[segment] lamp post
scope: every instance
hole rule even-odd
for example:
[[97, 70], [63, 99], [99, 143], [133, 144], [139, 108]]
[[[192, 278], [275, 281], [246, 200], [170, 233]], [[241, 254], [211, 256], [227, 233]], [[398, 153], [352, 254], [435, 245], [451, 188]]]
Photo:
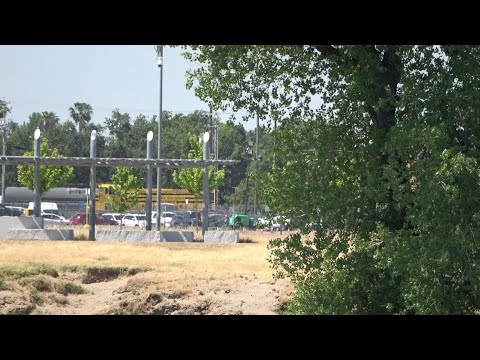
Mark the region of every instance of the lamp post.
[[252, 152], [253, 143], [250, 141], [248, 141], [247, 146], [247, 168], [246, 175], [247, 173], [246, 180], [245, 203], [245, 213], [246, 215], [249, 211], [248, 205], [249, 195], [249, 180], [250, 174], [249, 170], [251, 162], [253, 159], [253, 150]]
[[[95, 202], [96, 198], [96, 166], [92, 165], [90, 169], [90, 188], [89, 211], [90, 209], [89, 218], [89, 240], [91, 241], [95, 240], [96, 211], [96, 206]], [[90, 140], [90, 158], [96, 158], [96, 153], [97, 147], [96, 140], [97, 134], [96, 130], [92, 130]]]
[[34, 216], [38, 218], [41, 217], [41, 202], [40, 195], [41, 197], [40, 190], [40, 167], [39, 158], [41, 154], [41, 132], [39, 128], [37, 128], [34, 133], [34, 155], [35, 159], [34, 170]]
[[[213, 125], [208, 125], [207, 127], [213, 130], [213, 138], [210, 143], [210, 149], [212, 149], [213, 147], [214, 153], [214, 160], [218, 160], [218, 127], [219, 127], [217, 124]], [[218, 191], [216, 187], [213, 192], [214, 208], [215, 212], [217, 209], [217, 193]], [[218, 165], [215, 165], [215, 176], [218, 172]]]
[[257, 212], [257, 181], [258, 171], [259, 151], [259, 117], [257, 112], [256, 119], [256, 140], [255, 167], [255, 183], [254, 208], [254, 213], [256, 216]]
[[[7, 113], [6, 104], [3, 109], [3, 116], [1, 125], [2, 135], [2, 155], [6, 157], [6, 140], [7, 124], [8, 126], [6, 115]], [[1, 190], [0, 203], [4, 203], [5, 191], [5, 166], [3, 163], [2, 167], [1, 188]]]
[[[208, 168], [206, 165], [203, 169], [203, 186], [202, 217], [202, 236], [204, 239], [205, 232], [208, 231], [208, 211], [210, 200], [208, 174]], [[210, 154], [209, 155], [210, 146], [209, 142], [210, 138], [209, 132], [205, 132], [203, 136], [203, 160], [209, 160]]]
[[[147, 170], [147, 181], [146, 204], [146, 230], [151, 232], [152, 213], [151, 215], [152, 205], [152, 182], [151, 165], [148, 165]], [[147, 135], [147, 159], [152, 159], [152, 148], [153, 132], [149, 131]], [[159, 221], [157, 217], [157, 222]]]
[[[160, 86], [159, 109], [158, 136], [158, 149], [157, 158], [160, 159], [162, 155], [161, 150], [161, 145], [162, 123], [162, 94], [163, 72], [163, 45], [157, 45], [156, 51], [157, 53], [157, 65], [160, 69]], [[157, 218], [156, 227], [157, 231], [160, 231], [160, 221], [162, 213], [161, 206], [161, 192], [162, 174], [162, 170], [159, 166], [157, 169]]]

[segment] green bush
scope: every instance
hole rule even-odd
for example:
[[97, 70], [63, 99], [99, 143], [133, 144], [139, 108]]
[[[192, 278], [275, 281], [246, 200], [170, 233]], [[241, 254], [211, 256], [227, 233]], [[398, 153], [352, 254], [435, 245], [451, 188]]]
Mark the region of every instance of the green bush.
[[86, 293], [86, 290], [82, 287], [71, 282], [62, 282], [57, 284], [56, 284], [55, 288], [56, 292], [66, 296], [70, 294], [82, 294]]
[[43, 278], [35, 278], [31, 283], [31, 284], [34, 288], [40, 292], [48, 292], [52, 291], [53, 287], [52, 283], [47, 279]]

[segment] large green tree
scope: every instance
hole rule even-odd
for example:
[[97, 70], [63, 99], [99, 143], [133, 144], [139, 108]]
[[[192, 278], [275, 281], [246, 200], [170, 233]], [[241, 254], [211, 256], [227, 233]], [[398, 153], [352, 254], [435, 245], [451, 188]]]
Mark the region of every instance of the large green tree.
[[[173, 171], [173, 179], [178, 185], [195, 195], [195, 205], [197, 205], [197, 200], [203, 193], [203, 168], [186, 168]], [[202, 139], [190, 134], [188, 138], [191, 148], [188, 154], [188, 159], [203, 159], [203, 139]], [[213, 168], [208, 169], [209, 192], [211, 192], [223, 183], [225, 175], [224, 168], [217, 171]]]
[[[47, 191], [52, 188], [57, 187], [69, 181], [73, 175], [74, 168], [70, 166], [50, 166], [40, 165], [40, 195], [44, 194]], [[30, 165], [18, 165], [18, 181], [31, 190], [34, 191], [34, 166]], [[50, 148], [47, 138], [42, 138], [40, 149], [40, 153], [42, 157], [62, 157], [56, 148]], [[33, 152], [25, 152], [23, 156], [33, 156]]]
[[117, 167], [111, 178], [111, 190], [113, 191], [113, 195], [107, 205], [111, 207], [112, 211], [120, 213], [123, 213], [134, 206], [137, 202], [140, 191], [142, 187], [142, 183], [139, 178], [135, 174], [134, 169], [130, 167]]
[[2, 118], [2, 122], [4, 117], [7, 117], [7, 114], [11, 111], [11, 107], [10, 107], [8, 102], [4, 100], [0, 100], [0, 118]]
[[78, 131], [81, 132], [87, 123], [89, 123], [93, 114], [93, 109], [91, 105], [87, 103], [80, 102], [76, 102], [73, 107], [69, 107], [69, 112], [71, 117], [78, 126]]
[[477, 239], [480, 228], [480, 125], [478, 121], [480, 105], [480, 48], [473, 46], [342, 46], [318, 45], [314, 46], [194, 46], [186, 49], [186, 57], [201, 66], [190, 72], [188, 85], [195, 87], [196, 94], [215, 109], [245, 109], [250, 115], [257, 114], [265, 121], [277, 120], [278, 128], [275, 134], [275, 161], [268, 175], [262, 179], [262, 192], [272, 211], [289, 217], [301, 226], [300, 233], [270, 243], [272, 254], [270, 259], [279, 276], [289, 276], [296, 285], [296, 295], [287, 312], [302, 313], [366, 313], [449, 314], [472, 313], [480, 307], [480, 276], [477, 264], [480, 259], [480, 244]]

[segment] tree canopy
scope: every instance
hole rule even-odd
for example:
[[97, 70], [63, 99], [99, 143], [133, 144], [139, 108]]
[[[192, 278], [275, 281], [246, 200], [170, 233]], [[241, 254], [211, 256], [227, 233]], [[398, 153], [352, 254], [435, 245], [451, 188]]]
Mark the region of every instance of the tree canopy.
[[[90, 137], [92, 130], [97, 130], [97, 157], [130, 157], [141, 158], [146, 156], [146, 134], [151, 131], [156, 134], [158, 130], [157, 116], [148, 116], [141, 114], [134, 118], [118, 109], [114, 109], [103, 126], [89, 121], [85, 123], [80, 131], [72, 120], [61, 121], [55, 113], [46, 111], [32, 113], [27, 121], [22, 123], [10, 122], [8, 126], [7, 155], [21, 155], [26, 151], [33, 151], [33, 133], [37, 127], [42, 131], [42, 137], [49, 139], [49, 144], [65, 156], [73, 156], [90, 157]], [[210, 123], [210, 114], [204, 111], [196, 111], [190, 114], [174, 114], [164, 110], [162, 125], [163, 129], [162, 142], [162, 153], [164, 158], [186, 158], [190, 148], [188, 137], [189, 133], [199, 135], [210, 129], [206, 126]], [[219, 117], [213, 114], [212, 123], [219, 128], [219, 159], [242, 160], [245, 156], [245, 143], [247, 136], [254, 137], [253, 132], [246, 132], [242, 124], [221, 123]], [[243, 182], [245, 178], [245, 167], [241, 165], [225, 169], [225, 180], [220, 189], [220, 201], [229, 200], [229, 194], [233, 192], [233, 187]], [[80, 187], [89, 187], [89, 169], [85, 167], [75, 167], [73, 176], [70, 183], [66, 183], [65, 186]], [[21, 186], [18, 181], [16, 167], [6, 166], [6, 186]], [[179, 186], [173, 181], [173, 170], [165, 168], [162, 179], [162, 188], [175, 188]], [[109, 183], [115, 170], [101, 167], [97, 169], [97, 182]], [[153, 148], [157, 149], [158, 143], [155, 135]], [[153, 172], [153, 183], [156, 183], [157, 172]], [[267, 137], [268, 133], [263, 134]]]
[[76, 102], [73, 107], [69, 107], [69, 112], [71, 117], [76, 124], [78, 125], [80, 133], [86, 125], [88, 123], [91, 121], [91, 117], [93, 113], [93, 107], [89, 104], [80, 102]]
[[[50, 166], [40, 165], [40, 195], [44, 194], [47, 191], [52, 188], [60, 186], [70, 180], [73, 175], [74, 168], [70, 166]], [[18, 165], [18, 178], [21, 183], [28, 188], [33, 191], [35, 187], [34, 182], [34, 165]], [[41, 142], [40, 151], [41, 156], [48, 157], [62, 157], [56, 148], [50, 148], [47, 138], [42, 138]], [[26, 152], [23, 156], [33, 156], [33, 152]]]
[[480, 247], [476, 238], [480, 229], [479, 114], [480, 48], [475, 46], [400, 46], [396, 45], [346, 46], [214, 46], [185, 46], [185, 56], [199, 66], [189, 74], [188, 85], [195, 88], [196, 94], [215, 109], [247, 110], [249, 117], [256, 113], [266, 122], [277, 121], [278, 127], [275, 137], [275, 162], [267, 175], [262, 178], [262, 192], [272, 212], [287, 216], [301, 226], [301, 233], [270, 243], [271, 261], [279, 276], [289, 276], [296, 284], [296, 295], [286, 312], [343, 314], [350, 313], [451, 314], [471, 313], [479, 309], [480, 281], [478, 266]]
[[143, 186], [141, 180], [135, 175], [133, 167], [117, 167], [111, 178], [111, 189], [114, 195], [107, 204], [115, 212], [122, 213], [131, 208], [136, 203], [141, 190]]
[[[203, 192], [203, 168], [187, 168], [183, 169], [174, 170], [173, 175], [173, 179], [178, 185], [192, 193], [197, 197], [201, 196]], [[194, 135], [189, 134], [189, 141], [191, 148], [188, 154], [188, 159], [203, 159], [203, 139], [199, 139]], [[216, 172], [214, 168], [208, 170], [209, 190], [210, 192], [223, 183], [225, 172], [222, 168]]]

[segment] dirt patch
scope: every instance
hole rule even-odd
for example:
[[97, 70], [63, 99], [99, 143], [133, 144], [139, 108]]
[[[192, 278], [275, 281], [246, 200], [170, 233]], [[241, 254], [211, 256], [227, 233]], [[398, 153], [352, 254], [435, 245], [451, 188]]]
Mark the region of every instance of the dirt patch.
[[45, 294], [41, 301], [35, 301], [27, 291], [0, 291], [0, 314], [26, 314], [93, 315], [204, 315], [208, 314], [219, 315], [273, 315], [278, 313], [291, 294], [292, 290], [286, 281], [266, 281], [252, 277], [238, 277], [231, 279], [193, 281], [187, 284], [182, 284], [183, 289], [163, 281], [160, 273], [152, 271], [132, 276], [122, 275], [110, 281], [83, 283], [85, 274], [76, 274], [75, 279], [73, 274], [61, 274], [61, 281], [68, 280], [86, 290], [84, 294], [69, 294], [65, 296], [58, 293]]
[[287, 281], [272, 281], [272, 268], [267, 260], [270, 253], [267, 247], [274, 235], [255, 232], [243, 232], [241, 244], [165, 243], [152, 244], [130, 243], [24, 241], [20, 242], [0, 241], [0, 314], [203, 314], [275, 314], [280, 310], [292, 291]]
[[254, 278], [240, 278], [228, 280], [199, 281], [187, 291], [169, 290], [162, 287], [162, 282], [153, 282], [149, 284], [131, 277], [124, 286], [121, 286], [113, 291], [109, 304], [102, 309], [97, 309], [95, 314], [106, 314], [125, 315], [129, 314], [162, 315], [200, 315], [211, 314], [216, 315], [241, 314], [274, 315], [279, 311], [290, 295], [291, 291], [286, 282], [267, 282]]
[[19, 292], [9, 291], [0, 291], [0, 315], [25, 315], [30, 314], [33, 310], [35, 306], [31, 298], [28, 294]]

